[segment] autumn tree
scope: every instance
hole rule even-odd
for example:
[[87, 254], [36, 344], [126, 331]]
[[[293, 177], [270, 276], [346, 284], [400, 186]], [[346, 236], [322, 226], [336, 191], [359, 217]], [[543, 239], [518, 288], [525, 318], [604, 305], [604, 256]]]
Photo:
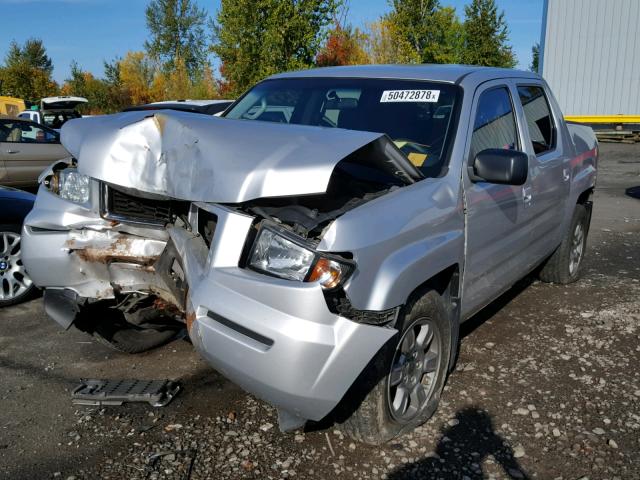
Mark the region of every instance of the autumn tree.
[[205, 66], [202, 72], [200, 72], [194, 80], [190, 78], [185, 66], [182, 62], [178, 61], [174, 70], [170, 72], [165, 72], [161, 70], [156, 71], [150, 89], [150, 95], [151, 101], [173, 100], [186, 99], [213, 99], [220, 98], [217, 82], [209, 65]]
[[193, 0], [151, 0], [146, 9], [146, 17], [147, 25], [151, 38], [145, 42], [145, 47], [151, 58], [159, 62], [166, 73], [173, 71], [181, 62], [190, 78], [194, 79], [204, 68], [207, 63], [208, 45], [205, 29], [208, 17], [204, 9], [198, 8]]
[[214, 76], [212, 68], [208, 65], [206, 65], [202, 73], [198, 76], [197, 80], [193, 83], [189, 94], [189, 98], [196, 99], [213, 99], [220, 98], [220, 93], [218, 89], [218, 84], [216, 79]]
[[57, 93], [58, 87], [52, 78], [53, 66], [44, 46], [42, 40], [33, 38], [27, 40], [22, 47], [13, 40], [6, 55], [4, 65], [0, 69], [0, 82], [2, 86], [2, 93], [30, 100], [37, 100]]
[[178, 59], [174, 69], [168, 72], [160, 70], [155, 73], [150, 89], [150, 101], [160, 101], [172, 99], [174, 100], [191, 98], [190, 92], [192, 84], [185, 63]]
[[148, 57], [142, 51], [130, 51], [125, 56], [118, 64], [120, 82], [122, 90], [131, 104], [136, 105], [152, 102], [151, 88], [154, 78], [154, 68]]
[[327, 33], [327, 28], [335, 14], [338, 0], [221, 0], [221, 5], [212, 27], [214, 40], [213, 51], [220, 59], [222, 64], [221, 71], [227, 83], [226, 90], [233, 95], [237, 95], [259, 80], [271, 74], [282, 71], [308, 68], [314, 65], [316, 56]]
[[384, 18], [376, 22], [371, 23], [368, 27], [366, 43], [366, 49], [370, 62], [374, 64], [409, 63], [419, 63], [420, 59], [418, 54], [406, 38], [399, 30], [398, 26], [387, 18]]
[[61, 94], [66, 95], [80, 96], [87, 98], [88, 104], [79, 106], [80, 113], [104, 113], [112, 110], [113, 99], [109, 91], [108, 86], [104, 80], [95, 77], [92, 73], [85, 71], [75, 61], [71, 63], [70, 73], [70, 77], [66, 79], [61, 89]]
[[462, 54], [462, 60], [465, 64], [513, 68], [516, 64], [516, 60], [511, 47], [508, 43], [508, 30], [504, 16], [504, 12], [498, 12], [495, 0], [472, 0], [470, 4], [465, 7], [465, 20], [463, 25], [464, 39], [464, 46]]
[[367, 40], [366, 34], [360, 30], [349, 25], [343, 26], [337, 23], [334, 28], [330, 31], [326, 42], [317, 56], [316, 60], [316, 64], [321, 67], [326, 66], [349, 65], [366, 64], [371, 62], [364, 47]]

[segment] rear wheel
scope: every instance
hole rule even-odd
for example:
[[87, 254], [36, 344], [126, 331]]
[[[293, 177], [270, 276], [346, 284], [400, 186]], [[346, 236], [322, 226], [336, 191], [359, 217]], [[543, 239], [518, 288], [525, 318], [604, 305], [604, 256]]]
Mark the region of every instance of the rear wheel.
[[0, 307], [12, 305], [30, 298], [36, 289], [26, 271], [22, 262], [21, 251], [21, 229], [19, 225], [0, 225]]
[[589, 226], [589, 216], [587, 210], [584, 205], [578, 204], [575, 209], [570, 227], [561, 244], [545, 263], [539, 273], [539, 277], [542, 281], [561, 284], [569, 284], [579, 279], [580, 271], [586, 248], [587, 233]]
[[446, 378], [451, 346], [451, 327], [442, 297], [436, 291], [430, 291], [410, 305], [402, 319], [399, 338], [383, 348], [354, 385], [356, 389], [368, 385], [374, 385], [352, 415], [345, 421], [342, 427], [345, 432], [359, 441], [374, 444], [383, 443], [426, 422], [436, 410]]

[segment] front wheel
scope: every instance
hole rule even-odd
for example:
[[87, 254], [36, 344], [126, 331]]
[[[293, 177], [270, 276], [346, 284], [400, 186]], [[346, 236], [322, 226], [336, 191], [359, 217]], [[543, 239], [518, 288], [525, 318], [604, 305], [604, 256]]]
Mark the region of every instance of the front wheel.
[[140, 353], [162, 346], [178, 338], [185, 327], [161, 312], [151, 307], [142, 309], [134, 315], [128, 314], [104, 302], [97, 302], [85, 307], [75, 322], [77, 328], [92, 335], [100, 343], [116, 351], [133, 354]]
[[451, 348], [451, 326], [442, 297], [436, 291], [430, 291], [409, 305], [401, 320], [399, 337], [383, 348], [363, 373], [354, 387], [359, 388], [368, 384], [373, 386], [352, 415], [345, 422], [342, 427], [345, 432], [357, 440], [367, 443], [379, 444], [387, 441], [426, 422], [435, 413], [446, 378]]
[[563, 284], [569, 284], [579, 279], [580, 271], [586, 248], [587, 233], [589, 228], [589, 213], [584, 205], [578, 204], [574, 211], [570, 227], [561, 244], [545, 263], [539, 273], [539, 278], [545, 282]]

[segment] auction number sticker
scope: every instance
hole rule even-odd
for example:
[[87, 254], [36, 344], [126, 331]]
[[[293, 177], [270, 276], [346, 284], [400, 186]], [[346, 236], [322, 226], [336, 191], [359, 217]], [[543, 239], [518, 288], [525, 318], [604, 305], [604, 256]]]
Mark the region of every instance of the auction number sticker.
[[381, 103], [392, 102], [437, 102], [439, 97], [440, 91], [438, 90], [384, 90], [380, 100]]

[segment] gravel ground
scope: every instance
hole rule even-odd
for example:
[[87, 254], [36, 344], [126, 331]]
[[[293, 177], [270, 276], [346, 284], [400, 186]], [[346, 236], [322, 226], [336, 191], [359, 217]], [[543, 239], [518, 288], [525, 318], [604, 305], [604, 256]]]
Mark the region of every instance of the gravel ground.
[[[77, 331], [62, 332], [44, 316], [40, 299], [0, 311], [0, 479], [220, 479], [343, 478], [432, 479], [535, 478], [546, 479], [640, 479], [640, 201], [625, 195], [625, 189], [640, 185], [640, 146], [604, 144], [589, 247], [582, 281], [568, 286], [547, 285], [528, 278], [464, 325], [459, 362], [446, 387], [438, 412], [426, 425], [380, 448], [354, 443], [333, 427], [283, 434], [278, 431], [275, 410], [236, 387], [207, 366], [184, 340], [155, 351], [133, 357], [111, 352]], [[99, 408], [72, 406], [68, 394], [80, 377], [180, 379], [186, 389], [170, 406], [156, 409], [141, 405]]]

